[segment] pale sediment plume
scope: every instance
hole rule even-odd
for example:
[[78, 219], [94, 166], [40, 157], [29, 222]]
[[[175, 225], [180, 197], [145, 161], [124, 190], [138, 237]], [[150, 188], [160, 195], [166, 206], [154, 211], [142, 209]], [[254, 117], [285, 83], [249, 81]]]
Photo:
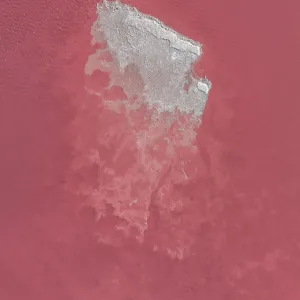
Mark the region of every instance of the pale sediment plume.
[[[186, 209], [190, 211], [191, 202], [177, 192], [173, 192], [174, 185], [185, 185], [197, 178], [199, 164], [195, 163], [198, 151], [196, 144], [197, 129], [201, 122], [201, 118], [206, 104], [211, 84], [206, 78], [194, 78], [193, 73], [193, 66], [202, 53], [201, 44], [183, 36], [156, 19], [140, 12], [134, 8], [116, 1], [103, 1], [97, 8], [98, 17], [92, 28], [93, 43], [100, 46], [88, 59], [85, 68], [86, 75], [91, 75], [98, 70], [109, 75], [108, 87], [97, 90], [87, 89], [104, 104], [106, 109], [99, 113], [100, 125], [95, 135], [96, 146], [88, 151], [79, 144], [78, 154], [93, 152], [89, 164], [98, 166], [101, 174], [97, 188], [84, 186], [79, 193], [87, 197], [89, 204], [97, 210], [98, 218], [105, 216], [105, 205], [109, 204], [114, 209], [114, 215], [126, 221], [126, 225], [116, 228], [125, 232], [132, 227], [138, 229], [137, 237], [141, 242], [148, 227], [149, 210], [150, 204], [154, 202], [160, 210], [161, 222], [165, 222], [165, 228], [174, 228], [165, 234], [171, 238], [156, 241], [154, 251], [163, 251], [172, 257], [183, 258], [187, 256], [193, 241], [191, 224], [188, 217], [179, 223], [170, 216], [172, 211], [182, 212]], [[115, 86], [125, 92], [113, 100], [106, 96], [106, 91], [112, 91]], [[108, 157], [104, 159], [100, 149], [107, 149], [108, 145], [112, 145], [107, 153]], [[86, 132], [83, 137], [83, 141], [90, 133]], [[94, 160], [96, 152], [99, 160]], [[117, 123], [114, 119], [123, 121]], [[108, 138], [103, 134], [108, 132]], [[104, 235], [101, 240], [107, 240]], [[191, 229], [183, 230], [186, 226]]]
[[[110, 71], [111, 85], [121, 86], [128, 97], [137, 96], [150, 107], [155, 109], [159, 112], [178, 112], [199, 116], [203, 114], [211, 84], [206, 78], [197, 79], [193, 77], [192, 72], [193, 65], [199, 58], [202, 52], [200, 43], [187, 38], [169, 28], [157, 19], [142, 13], [134, 8], [116, 1], [103, 1], [97, 8], [98, 18], [93, 27], [92, 34], [95, 42], [106, 42], [108, 50], [112, 56], [113, 61], [111, 64], [98, 61], [98, 67], [104, 71]], [[97, 57], [91, 57], [86, 67], [86, 74], [92, 74]]]

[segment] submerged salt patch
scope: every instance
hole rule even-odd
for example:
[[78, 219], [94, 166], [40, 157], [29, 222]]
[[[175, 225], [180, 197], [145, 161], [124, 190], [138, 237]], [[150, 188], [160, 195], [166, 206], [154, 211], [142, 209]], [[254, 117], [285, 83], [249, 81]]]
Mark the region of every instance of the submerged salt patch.
[[[90, 55], [85, 67], [85, 73], [90, 76], [98, 72], [106, 72], [109, 77], [108, 87], [96, 87], [87, 91], [99, 97], [98, 101], [105, 105], [105, 109], [95, 101], [95, 117], [99, 113], [99, 123], [92, 123], [93, 129], [86, 134], [89, 141], [91, 136], [95, 136], [95, 143], [78, 143], [78, 154], [90, 165], [97, 165], [99, 173], [96, 190], [94, 182], [86, 187], [82, 185], [77, 189], [85, 196], [88, 205], [94, 208], [99, 219], [106, 215], [106, 204], [113, 208], [114, 215], [122, 220], [122, 225], [113, 228], [117, 231], [123, 231], [126, 236], [135, 236], [141, 243], [148, 226], [148, 218], [151, 214], [150, 205], [154, 202], [158, 209], [168, 237], [160, 241], [159, 237], [155, 242], [155, 251], [163, 251], [173, 258], [183, 259], [188, 256], [193, 243], [191, 223], [187, 218], [180, 221], [172, 217], [172, 212], [193, 211], [191, 201], [173, 187], [181, 184], [185, 186], [196, 179], [199, 171], [199, 155], [196, 143], [197, 130], [201, 122], [201, 118], [211, 85], [205, 77], [201, 79], [193, 77], [192, 72], [193, 65], [202, 53], [200, 44], [181, 35], [152, 17], [141, 13], [134, 8], [117, 2], [105, 1], [98, 5], [98, 17], [92, 28], [93, 42], [99, 46], [95, 53]], [[92, 156], [86, 160], [86, 147], [90, 147], [98, 153], [97, 160]], [[110, 243], [115, 243], [110, 231], [109, 236], [103, 233], [101, 242], [108, 238]], [[84, 109], [83, 119], [90, 118]], [[122, 92], [117, 94], [116, 87]], [[87, 129], [83, 129], [84, 136]]]
[[[193, 65], [202, 53], [200, 44], [179, 34], [156, 19], [140, 12], [134, 8], [116, 1], [105, 1], [97, 6], [98, 19], [93, 26], [92, 32], [95, 42], [107, 42], [107, 50], [112, 54], [113, 62], [107, 65], [103, 62], [96, 64], [110, 72], [111, 84], [122, 87], [127, 97], [138, 96], [151, 107], [155, 107], [160, 112], [173, 112], [177, 110], [182, 113], [193, 114], [198, 117], [203, 114], [211, 84], [206, 78], [197, 79], [193, 77], [192, 72]], [[92, 61], [88, 68], [90, 73], [95, 60]]]

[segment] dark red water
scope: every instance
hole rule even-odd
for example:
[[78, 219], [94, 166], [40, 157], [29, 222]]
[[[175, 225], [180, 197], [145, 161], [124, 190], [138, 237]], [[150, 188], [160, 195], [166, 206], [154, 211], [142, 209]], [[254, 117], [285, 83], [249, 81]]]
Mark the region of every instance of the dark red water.
[[[96, 224], [93, 210], [78, 208], [83, 200], [71, 193], [80, 183], [94, 179], [91, 169], [73, 182], [69, 181], [74, 152], [73, 146], [77, 135], [72, 122], [77, 118], [82, 100], [86, 98], [84, 68], [88, 55], [94, 51], [90, 46], [90, 27], [95, 17], [95, 1], [31, 1], [5, 0], [0, 5], [0, 158], [0, 298], [7, 300], [24, 299], [36, 300], [157, 299], [297, 300], [300, 296], [300, 223], [299, 218], [300, 180], [299, 105], [300, 51], [300, 23], [299, 6], [297, 1], [191, 1], [129, 1], [138, 9], [159, 18], [174, 29], [204, 44], [204, 56], [196, 71], [206, 75], [214, 83], [197, 140], [201, 153], [198, 163], [207, 166], [200, 181], [187, 187], [178, 187], [179, 192], [195, 203], [196, 209], [190, 216], [186, 231], [194, 219], [213, 216], [194, 229], [197, 235], [193, 256], [183, 260], [173, 260], [163, 253], [151, 251], [151, 241], [163, 239], [168, 232], [161, 224], [154, 207], [151, 214], [149, 231], [145, 243], [141, 245], [134, 240], [122, 238], [116, 246], [97, 243], [95, 232], [106, 231], [108, 236], [117, 220], [111, 216]], [[92, 116], [83, 120], [87, 130], [97, 130]], [[90, 112], [96, 103], [90, 102]]]

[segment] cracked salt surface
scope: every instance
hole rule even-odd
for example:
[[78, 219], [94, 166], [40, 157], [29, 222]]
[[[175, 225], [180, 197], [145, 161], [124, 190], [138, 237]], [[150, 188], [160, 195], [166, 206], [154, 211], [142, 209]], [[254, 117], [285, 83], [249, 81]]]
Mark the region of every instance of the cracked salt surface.
[[169, 112], [173, 113], [177, 110], [182, 113], [191, 114], [198, 117], [202, 115], [206, 104], [211, 84], [206, 78], [197, 79], [193, 77], [192, 72], [193, 65], [199, 58], [202, 52], [200, 44], [179, 34], [156, 19], [140, 12], [134, 8], [116, 1], [105, 1], [97, 6], [98, 19], [94, 24], [92, 30], [94, 41], [99, 43], [106, 42], [108, 50], [112, 56], [113, 62], [100, 61], [97, 53], [90, 58], [86, 66], [86, 73], [90, 74], [95, 70], [95, 66], [101, 70], [110, 73], [110, 85], [116, 85], [122, 87], [127, 97], [137, 96], [151, 107], [156, 108], [158, 112]]

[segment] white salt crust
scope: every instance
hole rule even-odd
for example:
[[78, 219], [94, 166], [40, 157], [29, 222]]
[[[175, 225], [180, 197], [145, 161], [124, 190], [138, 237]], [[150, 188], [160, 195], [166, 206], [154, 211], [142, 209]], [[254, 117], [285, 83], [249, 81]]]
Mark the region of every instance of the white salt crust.
[[200, 117], [203, 113], [211, 86], [210, 80], [203, 78], [195, 78], [192, 74], [193, 65], [199, 58], [202, 52], [200, 44], [179, 34], [156, 19], [140, 12], [134, 8], [116, 1], [104, 1], [97, 6], [98, 17], [92, 28], [92, 33], [95, 43], [107, 42], [107, 49], [112, 57], [112, 63], [99, 60], [100, 51], [91, 56], [86, 66], [86, 73], [91, 74], [96, 68], [110, 73], [111, 85], [117, 85], [122, 87], [127, 97], [137, 96], [152, 108], [156, 108], [158, 112], [169, 112], [174, 113], [175, 111]]

